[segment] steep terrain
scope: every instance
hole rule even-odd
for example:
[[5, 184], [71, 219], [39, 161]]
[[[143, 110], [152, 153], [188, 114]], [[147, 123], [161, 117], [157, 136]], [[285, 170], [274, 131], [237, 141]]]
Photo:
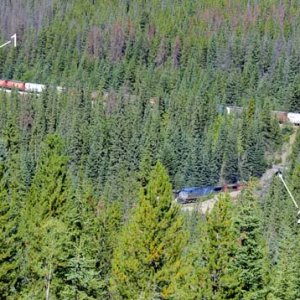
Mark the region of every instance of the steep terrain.
[[[288, 158], [291, 154], [293, 145], [294, 145], [299, 127], [294, 126], [292, 134], [289, 137], [288, 142], [283, 144], [283, 145], [279, 152], [274, 154], [274, 159], [278, 159], [278, 153], [280, 158], [280, 163], [276, 164], [272, 164], [272, 166], [266, 170], [263, 174], [259, 179], [259, 183], [256, 193], [258, 197], [262, 197], [266, 195], [269, 191], [270, 186], [272, 182], [273, 176], [279, 171], [285, 171], [288, 166]], [[214, 195], [213, 198], [203, 201], [199, 200], [195, 203], [181, 204], [181, 210], [186, 211], [197, 211], [200, 213], [205, 214], [212, 211], [213, 207], [217, 202], [219, 198], [219, 195]], [[231, 199], [236, 200], [241, 192], [242, 190], [238, 191], [234, 191], [229, 193]], [[285, 186], [282, 186], [283, 191]]]
[[[180, 0], [25, 0], [1, 0], [0, 5], [0, 42], [4, 42], [17, 32], [19, 46], [0, 49], [0, 78], [67, 87], [62, 94], [50, 88], [39, 94], [0, 93], [0, 299], [80, 299], [84, 300], [189, 299], [254, 299], [291, 300], [300, 299], [300, 239], [294, 209], [280, 181], [272, 175], [278, 166], [270, 166], [270, 160], [290, 166], [284, 175], [295, 197], [300, 198], [300, 130], [294, 140], [276, 159], [269, 158], [282, 147], [284, 135], [272, 111], [300, 112], [300, 1], [282, 0], [255, 1], [243, 0], [212, 0], [202, 1]], [[214, 186], [223, 182], [249, 181], [252, 177], [262, 178], [262, 196], [250, 183], [233, 205], [229, 195], [221, 194], [217, 202], [213, 199], [205, 204], [204, 210], [213, 208], [210, 214], [183, 214], [173, 202], [172, 191], [185, 186]], [[243, 107], [235, 114], [227, 114], [224, 108], [229, 105]]]

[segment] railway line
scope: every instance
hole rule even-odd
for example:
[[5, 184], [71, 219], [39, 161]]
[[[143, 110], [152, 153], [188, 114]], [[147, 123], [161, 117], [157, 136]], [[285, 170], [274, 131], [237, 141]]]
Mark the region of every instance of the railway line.
[[[20, 94], [33, 93], [39, 94], [46, 90], [47, 85], [42, 84], [25, 82], [21, 81], [14, 80], [0, 79], [0, 90], [9, 93], [13, 90], [17, 90]], [[295, 112], [273, 111], [271, 112], [280, 123], [290, 123], [296, 126], [300, 126], [300, 113]], [[240, 114], [244, 111], [242, 107], [234, 106], [220, 106], [220, 110], [228, 114]], [[65, 88], [59, 86], [54, 87], [57, 92], [63, 92]]]
[[[228, 192], [233, 199], [238, 197], [239, 194], [246, 184], [236, 183], [235, 184], [220, 186], [192, 187], [186, 187], [174, 192], [174, 198], [177, 203], [181, 204], [182, 210], [189, 211], [196, 210], [202, 213], [205, 213], [210, 211], [218, 200], [218, 194], [221, 192]], [[16, 90], [19, 94], [24, 95], [34, 93], [38, 95], [47, 89], [47, 86], [43, 84], [31, 83], [13, 80], [0, 79], [0, 92], [11, 93]], [[300, 124], [300, 113], [277, 111], [272, 111], [273, 114], [281, 124], [286, 123], [291, 123], [296, 129]], [[285, 164], [286, 154], [280, 166], [274, 165], [264, 173], [260, 180], [262, 188], [262, 190], [266, 190], [269, 185], [274, 174]], [[236, 114], [241, 115], [243, 111], [243, 107], [231, 106], [226, 106], [223, 112], [230, 114]], [[197, 199], [204, 196], [211, 196], [211, 198], [205, 201], [198, 203]], [[59, 86], [53, 87], [58, 92], [63, 92], [65, 89]]]

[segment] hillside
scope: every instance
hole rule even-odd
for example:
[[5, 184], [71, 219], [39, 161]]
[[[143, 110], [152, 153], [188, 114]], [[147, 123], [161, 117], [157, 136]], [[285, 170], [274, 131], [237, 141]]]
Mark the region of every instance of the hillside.
[[[279, 170], [285, 174], [289, 167], [288, 158], [292, 153], [293, 146], [295, 142], [297, 134], [298, 127], [293, 127], [291, 135], [288, 136], [288, 141], [283, 144], [281, 149], [278, 149], [277, 153], [273, 153], [273, 155], [269, 155], [269, 159], [272, 159], [273, 162], [279, 159], [279, 163], [270, 165], [265, 171], [259, 179], [255, 183], [255, 193], [257, 197], [261, 197], [265, 196], [268, 192], [273, 181]], [[190, 202], [180, 204], [182, 210], [190, 212], [195, 211], [199, 212], [201, 214], [206, 214], [211, 212], [214, 206], [220, 198], [218, 193], [216, 193], [209, 196], [209, 195]], [[245, 187], [242, 186], [239, 190], [229, 191], [230, 198], [234, 201], [238, 201], [240, 195]], [[247, 187], [247, 182], [242, 183]], [[294, 206], [292, 202], [290, 202], [290, 206]], [[284, 185], [282, 185], [282, 189], [285, 189]]]
[[[294, 300], [300, 298], [299, 237], [294, 208], [280, 182], [270, 175], [264, 182], [265, 174], [272, 174], [281, 158], [286, 178], [297, 201], [300, 195], [300, 132], [293, 134], [290, 146], [287, 139], [293, 132], [290, 124], [280, 125], [272, 111], [300, 112], [300, 7], [298, 1], [178, 0], [129, 1], [85, 0], [2, 0], [0, 4], [0, 44], [4, 43], [16, 32], [18, 39], [17, 47], [7, 46], [0, 49], [0, 79], [18, 80], [28, 83], [45, 84], [48, 88], [40, 93], [0, 92], [0, 299], [281, 299]], [[185, 187], [229, 184], [244, 180], [249, 184], [234, 203], [227, 194], [221, 194], [210, 215], [183, 214], [173, 200], [172, 191]], [[244, 107], [239, 114], [227, 114], [224, 109], [227, 105]], [[256, 178], [263, 178], [264, 193], [257, 194]], [[65, 87], [57, 93], [56, 86]]]

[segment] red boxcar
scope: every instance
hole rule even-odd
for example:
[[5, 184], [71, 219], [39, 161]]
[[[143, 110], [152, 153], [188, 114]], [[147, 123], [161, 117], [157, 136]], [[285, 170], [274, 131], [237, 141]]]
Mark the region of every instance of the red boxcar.
[[8, 80], [6, 84], [6, 87], [10, 89], [15, 89], [13, 88], [23, 91], [25, 91], [25, 82], [21, 82]]
[[7, 88], [7, 80], [4, 80], [0, 79], [0, 88]]

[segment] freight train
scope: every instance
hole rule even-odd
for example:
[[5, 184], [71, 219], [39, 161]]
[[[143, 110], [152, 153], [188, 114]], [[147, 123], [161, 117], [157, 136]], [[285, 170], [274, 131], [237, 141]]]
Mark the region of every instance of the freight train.
[[[41, 93], [45, 90], [47, 86], [42, 84], [30, 83], [20, 81], [0, 79], [0, 90], [9, 91], [13, 90], [17, 90], [21, 93], [28, 93], [32, 92], [37, 93]], [[300, 126], [300, 113], [290, 112], [276, 111], [272, 111], [272, 113], [277, 119], [281, 123], [290, 123], [296, 126]], [[234, 114], [241, 115], [243, 111], [243, 107], [233, 106], [228, 106], [224, 107], [223, 105], [218, 105], [218, 111], [222, 112], [226, 111], [227, 114]], [[54, 88], [59, 92], [63, 92], [64, 88], [58, 86]]]
[[244, 188], [246, 184], [238, 183], [234, 183], [236, 184], [231, 184], [220, 186], [215, 186], [193, 187], [188, 187], [180, 189], [181, 190], [174, 191], [174, 197], [176, 202], [183, 204], [194, 202], [198, 199], [202, 197], [208, 196], [212, 196], [218, 193], [223, 192], [230, 191], [228, 192], [234, 191], [238, 191]]
[[[39, 93], [43, 92], [46, 88], [46, 85], [33, 83], [29, 83], [20, 81], [10, 80], [0, 79], [0, 89], [7, 90], [13, 90], [13, 89], [17, 90], [21, 92], [32, 92]], [[56, 87], [56, 90], [59, 92], [63, 91], [63, 88], [61, 87]]]

